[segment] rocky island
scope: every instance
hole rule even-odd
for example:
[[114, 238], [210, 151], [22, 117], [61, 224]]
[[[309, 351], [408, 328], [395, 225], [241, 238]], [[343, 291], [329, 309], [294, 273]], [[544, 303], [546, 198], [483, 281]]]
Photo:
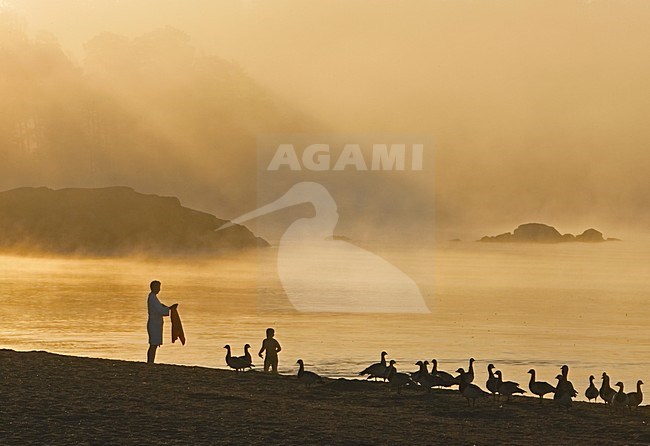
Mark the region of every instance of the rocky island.
[[493, 236], [484, 236], [478, 241], [485, 242], [515, 242], [538, 243], [586, 242], [593, 242], [618, 241], [618, 239], [611, 238], [605, 239], [600, 231], [592, 228], [585, 230], [582, 234], [574, 235], [569, 233], [561, 234], [555, 227], [540, 223], [529, 223], [521, 225], [511, 233], [509, 232]]
[[68, 254], [95, 256], [148, 255], [210, 255], [259, 246], [269, 246], [266, 241], [256, 236], [244, 226], [235, 225], [223, 231], [214, 231], [227, 222], [207, 213], [183, 207], [178, 198], [142, 194], [128, 187], [111, 187], [94, 189], [74, 188], [56, 190], [41, 188], [20, 188], [0, 193], [0, 252], [17, 253]]

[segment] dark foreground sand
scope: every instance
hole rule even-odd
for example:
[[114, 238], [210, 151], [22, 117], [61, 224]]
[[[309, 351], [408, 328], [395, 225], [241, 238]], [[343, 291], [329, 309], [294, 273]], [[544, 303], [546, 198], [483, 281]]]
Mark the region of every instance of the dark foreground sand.
[[429, 394], [412, 388], [397, 395], [381, 383], [334, 380], [308, 391], [291, 376], [270, 376], [256, 372], [239, 373], [205, 368], [164, 365], [148, 366], [142, 363], [61, 356], [42, 352], [18, 352], [0, 349], [0, 444], [391, 444], [562, 444], [650, 444], [650, 433], [647, 422], [650, 410], [643, 406], [637, 414], [610, 416], [603, 404], [576, 403], [568, 413], [546, 400], [543, 405], [530, 398], [516, 398], [512, 403], [503, 405], [484, 399], [474, 408], [468, 408], [464, 399], [456, 391], [435, 391]]

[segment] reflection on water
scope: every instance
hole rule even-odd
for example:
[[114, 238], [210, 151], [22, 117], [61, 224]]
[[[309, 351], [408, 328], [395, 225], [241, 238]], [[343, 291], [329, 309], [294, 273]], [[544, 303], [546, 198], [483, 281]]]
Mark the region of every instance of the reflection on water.
[[614, 381], [622, 380], [631, 388], [638, 378], [646, 379], [650, 360], [650, 308], [646, 304], [650, 287], [650, 245], [624, 242], [593, 245], [577, 243], [545, 246], [462, 243], [405, 251], [387, 247], [378, 252], [417, 281], [432, 313], [423, 315], [357, 314], [310, 314], [294, 312], [284, 294], [275, 269], [276, 250], [269, 249], [231, 259], [174, 261], [47, 259], [0, 257], [0, 289], [3, 323], [0, 327], [0, 347], [22, 350], [38, 349], [68, 354], [142, 361], [146, 360], [146, 298], [150, 279], [162, 280], [161, 301], [168, 304], [177, 302], [189, 342], [184, 346], [169, 343], [169, 322], [165, 327], [165, 343], [157, 357], [158, 362], [225, 367], [223, 344], [231, 343], [238, 353], [245, 342], [251, 343], [256, 354], [267, 326], [273, 326], [284, 349], [280, 355], [280, 372], [295, 372], [295, 359], [303, 357], [308, 367], [328, 376], [353, 376], [386, 350], [402, 370], [416, 370], [415, 360], [439, 358], [440, 368], [449, 371], [465, 365], [469, 355], [477, 358], [478, 381], [484, 381], [486, 363], [494, 361], [508, 379], [527, 382], [526, 370], [535, 365], [539, 378], [551, 382], [564, 362], [572, 366], [570, 377], [580, 390], [588, 385], [587, 376], [607, 370]]

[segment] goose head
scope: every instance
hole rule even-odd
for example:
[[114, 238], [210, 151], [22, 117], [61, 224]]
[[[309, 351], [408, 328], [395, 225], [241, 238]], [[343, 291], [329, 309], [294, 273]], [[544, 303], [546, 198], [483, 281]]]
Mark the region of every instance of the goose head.
[[390, 366], [392, 366], [397, 363], [395, 360], [390, 360], [389, 365]]
[[382, 351], [381, 354], [382, 359], [386, 357], [384, 356], [387, 356], [387, 352], [386, 351]]
[[562, 372], [562, 375], [566, 377], [567, 375], [568, 377], [569, 367], [567, 365], [563, 365], [561, 368]]
[[462, 368], [458, 368], [456, 371], [456, 373], [458, 373], [462, 375], [466, 374], [465, 373], [464, 369]]
[[423, 362], [420, 360], [416, 362], [415, 365], [422, 366], [423, 366]]
[[230, 345], [226, 344], [223, 348], [228, 350], [229, 352], [231, 348]]
[[637, 382], [637, 386], [640, 386], [644, 384], [645, 383], [641, 380], [638, 380]]
[[250, 344], [246, 343], [248, 344], [245, 344], [244, 349], [245, 350], [247, 350], [251, 348]]
[[296, 362], [296, 364], [304, 366], [304, 363], [302, 359], [298, 359]]
[[494, 373], [496, 377], [497, 376], [500, 379], [502, 379], [502, 372], [500, 370], [496, 370]]
[[429, 361], [426, 360], [422, 363], [426, 366], [428, 366], [430, 364]]
[[527, 373], [532, 375], [534, 376], [536, 372], [535, 371], [534, 369], [530, 369]]
[[495, 368], [495, 366], [491, 363], [490, 364], [489, 363], [487, 367], [488, 371], [489, 371]]
[[622, 392], [624, 388], [624, 384], [620, 381], [615, 384], [616, 387], [619, 387], [619, 392]]
[[606, 372], [603, 372], [602, 375], [602, 380], [604, 380], [609, 379], [609, 378]]
[[564, 377], [560, 374], [558, 374], [555, 378], [559, 381], [561, 381], [563, 378]]
[[594, 378], [595, 379], [594, 375], [590, 375], [589, 377], [589, 381], [592, 382], [593, 382]]
[[473, 357], [469, 359], [469, 362], [471, 366], [475, 361], [475, 360]]

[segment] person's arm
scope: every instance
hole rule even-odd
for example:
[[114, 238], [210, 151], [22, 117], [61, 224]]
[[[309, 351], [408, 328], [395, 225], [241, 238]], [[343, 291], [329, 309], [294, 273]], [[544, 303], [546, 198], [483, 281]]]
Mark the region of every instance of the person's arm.
[[266, 348], [266, 341], [264, 340], [260, 349], [258, 355], [260, 358], [263, 357], [262, 354], [265, 350]]
[[170, 316], [171, 314], [171, 310], [173, 310], [177, 308], [178, 304], [176, 303], [168, 307], [164, 305], [162, 306], [166, 308], [166, 313], [162, 315], [164, 316]]
[[156, 304], [157, 310], [160, 316], [169, 316], [169, 312], [170, 308], [161, 303], [157, 297], [156, 296], [157, 306]]
[[276, 339], [276, 353], [280, 352], [282, 349], [279, 342]]

